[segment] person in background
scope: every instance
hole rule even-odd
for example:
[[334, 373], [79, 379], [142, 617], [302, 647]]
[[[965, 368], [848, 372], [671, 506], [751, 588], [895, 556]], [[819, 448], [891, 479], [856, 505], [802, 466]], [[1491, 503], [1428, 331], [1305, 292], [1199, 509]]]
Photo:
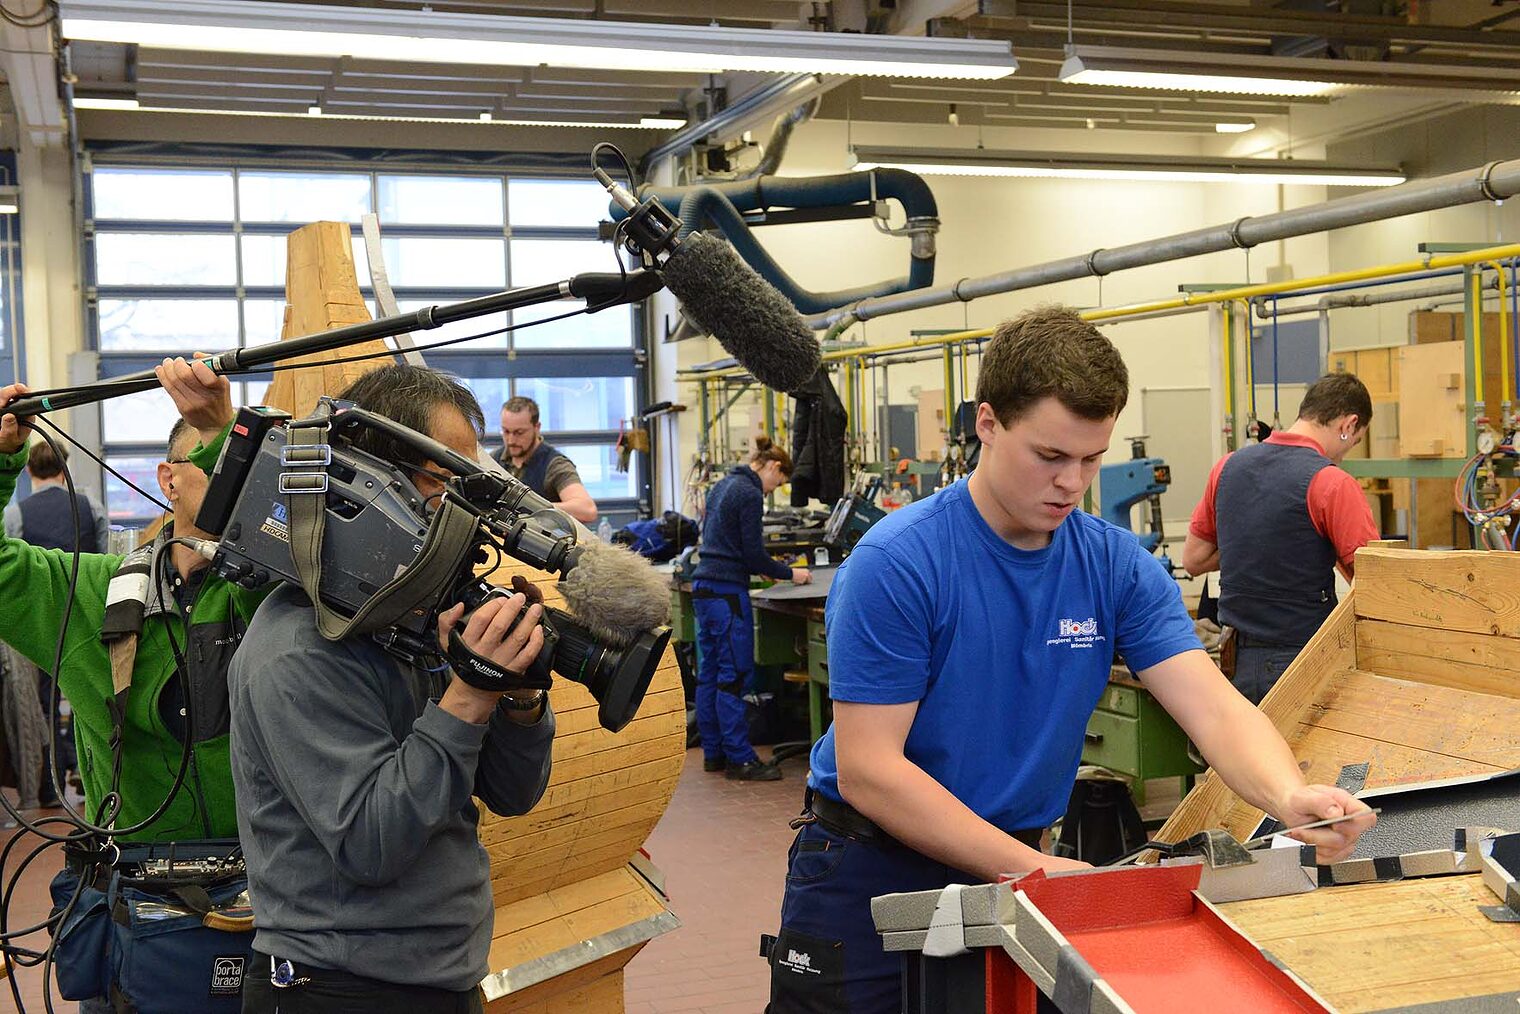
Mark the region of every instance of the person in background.
[[771, 558], [764, 548], [762, 527], [763, 497], [781, 486], [792, 473], [792, 461], [786, 451], [760, 435], [749, 463], [737, 466], [709, 492], [692, 589], [700, 654], [696, 693], [696, 712], [704, 753], [704, 771], [726, 771], [727, 778], [746, 781], [773, 781], [783, 777], [778, 765], [761, 761], [749, 741], [747, 712], [742, 696], [754, 669], [753, 618], [749, 589], [751, 573], [805, 585], [812, 579], [808, 569], [789, 567]]
[[[85, 553], [107, 553], [110, 528], [108, 514], [90, 494], [78, 490], [78, 539], [76, 548], [75, 519], [64, 474], [69, 450], [60, 444], [61, 459], [47, 442], [35, 442], [29, 448], [26, 470], [32, 485], [31, 496], [4, 506], [4, 534], [42, 548]], [[7, 648], [7, 678], [22, 686], [33, 688], [40, 701], [42, 726], [35, 726], [29, 713], [15, 715], [18, 737], [11, 742], [21, 756], [17, 758], [18, 791], [22, 808], [55, 806], [58, 801], [51, 777], [51, 755], [57, 755], [60, 779], [68, 780], [78, 766], [73, 746], [60, 729], [59, 713], [50, 710], [53, 703], [53, 678], [18, 652]], [[31, 729], [42, 729], [42, 738], [34, 744]], [[21, 708], [26, 699], [18, 695], [14, 704]]]
[[1193, 576], [1220, 570], [1219, 622], [1234, 631], [1235, 661], [1232, 682], [1250, 702], [1258, 705], [1330, 613], [1337, 602], [1334, 568], [1353, 579], [1355, 551], [1380, 536], [1368, 502], [1357, 480], [1338, 466], [1367, 433], [1373, 411], [1369, 391], [1355, 375], [1334, 372], [1319, 379], [1306, 391], [1294, 425], [1222, 458], [1213, 467], [1204, 493], [1192, 516], [1183, 554], [1183, 567]]
[[599, 518], [596, 504], [583, 484], [573, 462], [565, 455], [543, 440], [539, 408], [534, 399], [518, 396], [510, 399], [503, 406], [501, 417], [503, 448], [499, 461], [505, 469], [555, 506], [587, 526]]

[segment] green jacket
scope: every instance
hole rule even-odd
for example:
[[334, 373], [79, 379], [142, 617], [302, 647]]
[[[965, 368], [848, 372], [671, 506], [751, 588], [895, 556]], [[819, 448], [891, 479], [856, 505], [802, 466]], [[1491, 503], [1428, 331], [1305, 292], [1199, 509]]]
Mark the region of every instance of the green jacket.
[[[192, 755], [185, 783], [161, 818], [128, 840], [166, 841], [238, 835], [229, 757], [229, 719], [226, 668], [251, 616], [268, 590], [248, 591], [208, 572], [190, 610], [194, 622], [185, 623], [169, 587], [161, 591], [165, 609], [156, 616], [153, 592], [138, 645], [123, 734], [122, 807], [114, 825], [125, 829], [149, 816], [169, 794], [179, 767], [184, 744], [163, 721], [160, 699], [176, 669], [165, 620], [173, 622], [175, 640], [189, 670], [195, 725]], [[59, 675], [60, 689], [70, 702], [87, 809], [82, 815], [93, 822], [112, 781], [111, 720], [107, 705], [113, 695], [109, 651], [100, 638], [108, 586], [123, 557], [110, 554], [82, 554]], [[41, 549], [8, 537], [0, 543], [0, 638], [46, 671], [51, 671], [70, 581], [71, 553]], [[0, 503], [9, 502], [27, 455], [25, 447], [13, 455], [0, 455]], [[210, 446], [198, 446], [190, 455], [192, 463], [210, 472], [226, 437], [226, 430]]]

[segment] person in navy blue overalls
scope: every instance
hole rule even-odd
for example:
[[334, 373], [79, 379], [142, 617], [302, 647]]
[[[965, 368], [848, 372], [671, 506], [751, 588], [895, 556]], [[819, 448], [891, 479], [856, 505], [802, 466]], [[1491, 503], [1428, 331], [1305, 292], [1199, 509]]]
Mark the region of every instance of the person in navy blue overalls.
[[761, 435], [749, 464], [737, 466], [709, 492], [692, 592], [700, 654], [696, 694], [697, 719], [704, 752], [704, 771], [726, 771], [727, 778], [746, 781], [773, 781], [783, 777], [775, 764], [761, 761], [749, 741], [747, 716], [742, 694], [754, 667], [753, 618], [748, 588], [751, 573], [804, 584], [812, 579], [806, 568], [792, 568], [773, 560], [764, 549], [762, 527], [763, 497], [780, 486], [793, 472], [789, 454]]

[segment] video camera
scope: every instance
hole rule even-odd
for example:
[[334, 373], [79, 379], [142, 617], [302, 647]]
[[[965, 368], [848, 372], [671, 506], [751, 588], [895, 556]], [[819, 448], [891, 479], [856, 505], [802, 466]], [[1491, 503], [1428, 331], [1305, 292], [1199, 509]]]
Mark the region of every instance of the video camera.
[[[624, 566], [606, 554], [626, 552], [579, 539], [576, 526], [524, 484], [505, 474], [492, 472], [421, 433], [354, 406], [323, 397], [314, 416], [300, 421], [277, 409], [254, 407], [239, 410], [212, 476], [196, 527], [219, 538], [214, 565], [224, 578], [253, 588], [280, 579], [302, 585], [312, 598], [323, 634], [331, 639], [367, 633], [408, 662], [443, 656], [466, 683], [489, 690], [548, 688], [554, 673], [587, 686], [598, 702], [600, 724], [615, 733], [632, 721], [663, 655], [671, 630], [663, 624], [627, 629], [620, 617], [582, 620], [562, 609], [543, 608], [544, 647], [526, 673], [513, 673], [468, 650], [455, 629], [448, 651], [441, 650], [436, 639], [437, 616], [462, 601], [470, 611], [502, 591], [476, 576], [476, 567], [498, 552], [565, 578], [578, 567], [614, 569]], [[364, 430], [379, 431], [424, 462], [430, 461], [452, 473], [435, 508], [420, 494], [406, 469], [353, 445], [354, 436]], [[563, 586], [576, 613], [605, 613], [605, 604], [582, 592], [578, 603]]]

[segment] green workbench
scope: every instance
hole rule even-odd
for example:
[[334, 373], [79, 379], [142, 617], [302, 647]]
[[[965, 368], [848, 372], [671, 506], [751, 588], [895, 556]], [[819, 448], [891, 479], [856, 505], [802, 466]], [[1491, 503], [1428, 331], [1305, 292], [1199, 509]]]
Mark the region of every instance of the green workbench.
[[1203, 769], [1188, 756], [1188, 737], [1144, 686], [1132, 677], [1115, 671], [1087, 725], [1082, 761], [1134, 778], [1131, 791], [1137, 805], [1144, 805], [1146, 780], [1177, 776], [1183, 780], [1182, 796], [1193, 787], [1194, 776]]

